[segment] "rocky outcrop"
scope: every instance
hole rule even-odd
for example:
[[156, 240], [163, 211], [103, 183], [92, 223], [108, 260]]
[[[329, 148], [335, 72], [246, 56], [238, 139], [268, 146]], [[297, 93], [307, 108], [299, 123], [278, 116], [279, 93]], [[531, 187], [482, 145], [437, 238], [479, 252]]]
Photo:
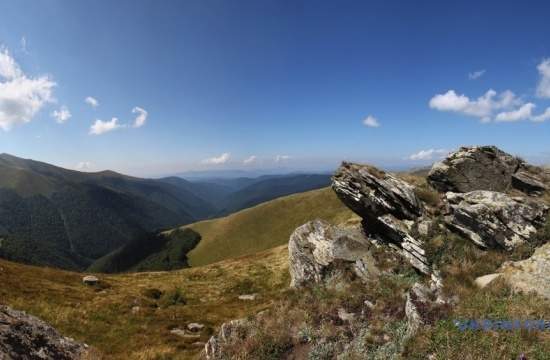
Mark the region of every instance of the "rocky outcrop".
[[370, 243], [359, 229], [351, 229], [333, 226], [323, 220], [314, 220], [297, 228], [290, 237], [289, 246], [289, 257], [291, 280], [291, 287], [299, 287], [314, 283], [324, 283], [333, 279], [340, 279], [347, 273], [352, 273], [365, 280], [377, 274], [377, 270], [374, 264], [374, 260], [369, 251]]
[[476, 146], [472, 147], [462, 147], [457, 151], [450, 154], [442, 161], [434, 164], [428, 175], [428, 180], [433, 187], [442, 192], [467, 192], [477, 190], [505, 191], [510, 187], [512, 175], [520, 168], [522, 161], [515, 157], [502, 151], [494, 146]]
[[449, 215], [445, 217], [446, 224], [453, 230], [468, 238], [479, 246], [487, 248], [495, 248], [500, 247], [510, 250], [528, 241], [544, 223], [548, 212], [548, 207], [538, 202], [519, 197], [511, 197], [503, 193], [488, 191], [475, 191], [463, 194], [455, 193], [446, 193]]
[[376, 239], [380, 242], [396, 245], [404, 257], [408, 259], [413, 266], [423, 273], [429, 273], [429, 267], [425, 252], [422, 248], [422, 243], [410, 235], [410, 231], [415, 225], [416, 220], [420, 221], [421, 217], [424, 213], [424, 206], [415, 193], [413, 186], [402, 180], [390, 174], [377, 169], [371, 166], [348, 163], [343, 163], [333, 176], [332, 187], [343, 203], [363, 218], [364, 231], [371, 237]]
[[383, 215], [390, 214], [399, 219], [414, 219], [421, 215], [423, 211], [423, 207], [421, 202], [416, 195], [413, 186], [404, 181], [399, 179], [392, 175], [368, 165], [362, 165], [344, 162], [336, 172], [332, 179], [332, 187], [343, 203], [363, 218], [374, 219]]
[[468, 192], [478, 190], [484, 190], [502, 192], [514, 188], [532, 195], [539, 195], [547, 189], [540, 176], [544, 173], [542, 169], [529, 165], [522, 160], [503, 151], [494, 146], [475, 146], [473, 147], [462, 147], [457, 151], [450, 154], [442, 161], [434, 164], [428, 175], [428, 182], [436, 189], [442, 192]]
[[81, 359], [88, 355], [88, 346], [84, 344], [78, 343], [71, 339], [60, 335], [55, 329], [39, 319], [24, 312], [14, 310], [5, 306], [0, 306], [0, 359], [45, 359], [58, 360]]

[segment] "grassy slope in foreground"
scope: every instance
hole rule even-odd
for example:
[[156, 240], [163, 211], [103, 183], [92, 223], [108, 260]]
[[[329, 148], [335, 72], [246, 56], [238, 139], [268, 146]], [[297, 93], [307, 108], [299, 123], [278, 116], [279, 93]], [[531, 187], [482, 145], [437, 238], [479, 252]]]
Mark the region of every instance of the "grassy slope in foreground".
[[[280, 292], [289, 285], [288, 264], [288, 253], [285, 245], [274, 249], [242, 258], [229, 260], [203, 267], [167, 272], [157, 272], [111, 275], [99, 275], [104, 286], [97, 288], [85, 286], [81, 281], [83, 274], [55, 269], [31, 266], [0, 260], [0, 303], [25, 311], [41, 318], [55, 327], [64, 335], [86, 343], [98, 350], [104, 359], [191, 359], [196, 357], [203, 347], [192, 343], [207, 341], [211, 334], [225, 321], [248, 316], [270, 307], [272, 303], [284, 295]], [[199, 338], [185, 338], [172, 334], [170, 330], [176, 328], [184, 329], [191, 321], [206, 325]], [[239, 294], [259, 293], [257, 301], [243, 301], [238, 299]], [[153, 289], [163, 291], [157, 300]]]
[[193, 266], [199, 266], [230, 258], [251, 254], [281, 245], [286, 244], [291, 233], [299, 226], [310, 220], [320, 218], [336, 224], [341, 223], [355, 216], [337, 197], [330, 187], [276, 199], [236, 213], [223, 218], [203, 221], [188, 226], [201, 235], [202, 239], [198, 245], [188, 254], [189, 264]]

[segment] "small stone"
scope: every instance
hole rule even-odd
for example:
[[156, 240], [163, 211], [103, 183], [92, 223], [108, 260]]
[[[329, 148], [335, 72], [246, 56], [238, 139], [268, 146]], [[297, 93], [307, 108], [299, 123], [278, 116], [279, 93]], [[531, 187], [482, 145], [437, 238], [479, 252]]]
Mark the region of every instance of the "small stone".
[[202, 330], [205, 326], [205, 325], [198, 323], [191, 323], [187, 325], [187, 327], [190, 331], [194, 332], [198, 332]]
[[248, 301], [252, 301], [256, 300], [257, 296], [257, 294], [246, 294], [238, 296], [238, 299], [241, 300]]
[[364, 303], [365, 306], [370, 309], [374, 308], [375, 304], [368, 300], [365, 300]]
[[138, 314], [140, 311], [140, 307], [138, 306], [133, 306], [131, 309], [132, 314]]
[[82, 282], [86, 285], [88, 285], [92, 286], [98, 284], [99, 280], [96, 276], [91, 275], [87, 275], [82, 278]]
[[338, 311], [338, 316], [342, 321], [347, 322], [353, 322], [356, 318], [356, 314], [347, 312], [344, 308], [339, 308]]
[[495, 274], [490, 274], [479, 277], [475, 279], [475, 285], [482, 289], [489, 285], [490, 283], [501, 276], [502, 274], [497, 273]]
[[184, 337], [186, 334], [185, 330], [177, 328], [170, 330], [170, 333], [181, 337]]

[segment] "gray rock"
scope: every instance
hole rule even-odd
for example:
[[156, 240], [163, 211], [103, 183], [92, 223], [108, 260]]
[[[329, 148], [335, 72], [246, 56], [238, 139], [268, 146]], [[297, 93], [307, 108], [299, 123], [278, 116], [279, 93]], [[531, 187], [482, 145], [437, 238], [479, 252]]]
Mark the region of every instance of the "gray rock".
[[291, 279], [291, 287], [299, 287], [315, 283], [327, 283], [330, 279], [343, 277], [347, 272], [353, 273], [365, 280], [378, 273], [369, 250], [370, 244], [366, 237], [362, 235], [359, 229], [355, 230], [333, 226], [323, 220], [313, 220], [297, 228], [290, 237], [289, 246], [289, 259]]
[[96, 276], [91, 275], [87, 275], [82, 278], [82, 281], [84, 284], [92, 286], [98, 284], [99, 280]]
[[208, 360], [219, 360], [227, 358], [223, 352], [223, 347], [234, 343], [244, 338], [252, 332], [251, 323], [245, 319], [236, 319], [223, 324], [222, 325], [218, 334], [211, 337], [205, 345], [202, 357]]
[[498, 278], [502, 276], [502, 274], [496, 273], [494, 274], [490, 274], [482, 276], [476, 278], [474, 282], [476, 286], [482, 289], [486, 287], [491, 283]]
[[405, 312], [407, 320], [407, 333], [411, 335], [415, 334], [418, 330], [425, 322], [421, 309], [429, 307], [431, 302], [430, 298], [431, 290], [426, 286], [420, 283], [415, 283], [407, 294], [405, 305]]
[[549, 209], [548, 207], [538, 202], [518, 197], [513, 198], [505, 194], [491, 191], [475, 191], [464, 194], [447, 193], [446, 198], [448, 202], [449, 214], [445, 219], [448, 226], [453, 230], [468, 238], [481, 247], [490, 248], [500, 247], [510, 250], [528, 241], [544, 223]]
[[512, 175], [512, 183], [513, 187], [528, 194], [533, 195], [540, 195], [546, 191], [547, 189], [546, 185], [543, 183], [541, 178], [531, 172], [524, 170], [520, 170]]
[[0, 306], [0, 359], [45, 359], [58, 360], [81, 359], [88, 355], [89, 349], [87, 345], [78, 343], [71, 339], [60, 335], [55, 329], [39, 319], [24, 312], [14, 310], [6, 306]]
[[376, 230], [382, 240], [390, 242], [397, 245], [400, 249], [400, 253], [408, 260], [411, 265], [423, 273], [428, 275], [430, 272], [430, 268], [422, 242], [417, 240], [408, 233], [408, 229], [406, 225], [391, 215], [389, 214], [376, 218], [377, 223]]
[[239, 300], [248, 301], [252, 301], [256, 300], [257, 296], [257, 294], [242, 294], [244, 295], [239, 295], [238, 298]]
[[362, 165], [344, 162], [336, 172], [332, 179], [332, 187], [340, 199], [351, 209], [364, 219], [374, 219], [383, 215], [390, 214], [401, 220], [406, 219], [412, 220], [423, 214], [423, 207], [421, 202], [416, 195], [413, 186], [404, 181], [399, 179], [392, 175], [367, 165]]
[[510, 188], [512, 180], [512, 175], [519, 169], [523, 162], [518, 158], [504, 152], [494, 146], [475, 146], [473, 147], [462, 147], [457, 151], [450, 154], [442, 161], [434, 164], [428, 175], [428, 181], [433, 187], [442, 192], [467, 192], [477, 190], [504, 191]]

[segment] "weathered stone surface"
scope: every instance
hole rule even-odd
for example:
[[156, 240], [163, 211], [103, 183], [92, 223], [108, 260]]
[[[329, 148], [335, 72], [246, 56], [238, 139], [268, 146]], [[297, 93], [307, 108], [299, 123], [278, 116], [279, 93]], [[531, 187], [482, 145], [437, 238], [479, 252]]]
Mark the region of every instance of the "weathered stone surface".
[[473, 147], [462, 147], [457, 151], [450, 154], [442, 161], [434, 164], [428, 175], [428, 180], [431, 185], [438, 190], [444, 192], [468, 192], [476, 190], [485, 190], [502, 192], [510, 188], [512, 180], [512, 175], [518, 171], [523, 162], [518, 158], [504, 152], [494, 146], [475, 146]]
[[482, 276], [476, 278], [474, 282], [476, 286], [482, 289], [489, 285], [491, 283], [498, 278], [502, 276], [502, 274], [496, 273], [494, 274], [490, 274]]
[[493, 248], [500, 247], [510, 250], [528, 241], [544, 223], [548, 212], [548, 207], [538, 202], [518, 197], [513, 198], [503, 193], [488, 191], [475, 191], [464, 194], [454, 193], [446, 193], [450, 213], [445, 219], [448, 226], [471, 240], [479, 246]]
[[512, 175], [512, 186], [517, 189], [531, 195], [539, 195], [548, 189], [540, 177], [532, 173], [525, 170], [521, 170]]
[[299, 287], [315, 283], [322, 283], [332, 278], [338, 278], [349, 272], [353, 273], [365, 280], [378, 273], [369, 250], [370, 244], [366, 237], [362, 235], [359, 229], [355, 230], [333, 226], [323, 220], [315, 220], [298, 227], [290, 237], [289, 246], [289, 257], [291, 280], [291, 287]]
[[533, 292], [547, 299], [550, 299], [550, 243], [546, 243], [537, 249], [531, 257], [525, 260], [514, 262], [508, 262], [502, 265], [500, 271], [504, 279], [511, 287], [514, 291], [528, 293]]
[[45, 359], [58, 360], [81, 359], [85, 356], [89, 355], [87, 345], [78, 343], [71, 339], [60, 335], [55, 329], [39, 319], [24, 312], [14, 310], [8, 307], [0, 305], [0, 359]]
[[[414, 267], [425, 274], [429, 274], [430, 270], [425, 250], [423, 248], [423, 244], [411, 236], [406, 225], [403, 221], [400, 221], [390, 214], [388, 214], [377, 218], [377, 222], [376, 231], [382, 240], [390, 242], [397, 245], [401, 249], [401, 253], [410, 263]], [[369, 227], [368, 223], [364, 226]]]
[[351, 209], [363, 218], [369, 219], [373, 219], [383, 215], [390, 214], [399, 219], [415, 219], [423, 213], [423, 207], [421, 202], [416, 195], [413, 186], [404, 181], [399, 179], [392, 175], [370, 166], [343, 162], [332, 178], [332, 187], [340, 199]]
[[217, 360], [226, 359], [223, 352], [223, 347], [231, 344], [247, 336], [252, 330], [249, 322], [245, 319], [236, 319], [223, 324], [218, 334], [211, 337], [205, 345], [204, 351], [202, 353], [202, 357], [208, 360]]

